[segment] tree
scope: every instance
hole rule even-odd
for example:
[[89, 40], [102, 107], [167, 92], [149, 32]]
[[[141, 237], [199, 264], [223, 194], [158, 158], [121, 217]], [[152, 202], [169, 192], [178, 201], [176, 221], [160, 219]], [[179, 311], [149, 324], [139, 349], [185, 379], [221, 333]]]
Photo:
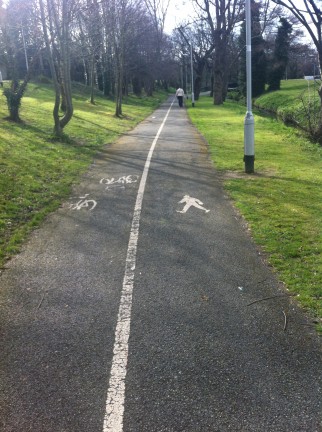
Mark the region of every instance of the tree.
[[180, 26], [177, 30], [179, 37], [178, 43], [180, 48], [181, 53], [183, 53], [184, 57], [190, 57], [190, 48], [192, 43], [192, 45], [194, 76], [194, 92], [195, 100], [198, 100], [200, 94], [203, 75], [207, 65], [208, 60], [212, 57], [214, 48], [214, 46], [209, 28], [202, 23], [196, 22], [193, 27], [193, 31], [190, 25]]
[[[0, 52], [1, 62], [5, 58], [5, 63], [12, 78], [12, 87], [6, 90], [7, 100], [16, 107], [11, 116], [19, 121], [19, 107], [27, 82], [32, 75], [32, 59], [36, 58], [37, 46], [41, 49], [35, 70], [43, 71], [47, 68], [48, 75], [52, 78], [55, 94], [53, 113], [54, 123], [54, 135], [61, 136], [65, 127], [73, 117], [73, 108], [71, 80], [71, 69], [73, 69], [73, 78], [91, 85], [92, 95], [90, 100], [94, 103], [94, 88], [98, 87], [106, 95], [115, 97], [115, 114], [122, 117], [122, 99], [128, 92], [131, 82], [138, 95], [145, 86], [147, 94], [151, 94], [156, 84], [166, 87], [168, 81], [174, 74], [173, 46], [169, 37], [163, 31], [167, 5], [164, 9], [162, 0], [147, 0], [143, 3], [139, 0], [30, 0], [27, 5], [26, 0], [8, 0], [7, 9], [12, 9], [12, 25], [5, 29], [1, 22], [0, 31]], [[20, 85], [18, 77], [26, 78]], [[29, 67], [29, 75], [25, 73]]]
[[214, 104], [219, 105], [223, 103], [225, 99], [227, 90], [228, 78], [227, 56], [229, 41], [232, 33], [236, 24], [241, 18], [241, 13], [244, 9], [244, 1], [238, 0], [195, 0], [204, 20], [208, 23], [211, 32], [212, 40], [214, 47]]
[[127, 0], [118, 0], [117, 5], [115, 0], [112, 1], [112, 15], [114, 19], [113, 34], [113, 44], [115, 59], [114, 68], [115, 66], [115, 101], [116, 105], [115, 110], [115, 115], [119, 117], [122, 115], [123, 84], [124, 80], [125, 64], [125, 52], [126, 40], [129, 35], [128, 30], [129, 30], [127, 25], [129, 16], [129, 5]]
[[151, 19], [153, 40], [154, 42], [154, 47], [150, 54], [151, 54], [151, 64], [152, 68], [151, 73], [150, 80], [145, 87], [148, 95], [152, 95], [153, 90], [154, 86], [154, 78], [161, 80], [160, 70], [160, 66], [162, 62], [164, 55], [165, 37], [164, 28], [167, 11], [169, 6], [170, 0], [144, 0], [146, 7], [147, 12]]
[[[116, 116], [122, 116], [122, 104], [123, 96], [127, 94], [128, 85], [132, 82], [133, 90], [139, 96], [143, 87], [148, 96], [152, 95], [156, 81], [161, 82], [163, 78], [169, 76], [165, 63], [170, 62], [172, 71], [172, 64], [168, 54], [172, 52], [171, 44], [168, 37], [163, 33], [164, 13], [159, 11], [160, 2], [154, 1], [148, 2], [149, 9], [146, 3], [138, 0], [104, 0], [102, 4], [103, 8], [103, 18], [105, 37], [104, 43], [105, 55], [105, 71], [108, 66], [113, 73], [111, 79], [116, 105], [115, 112]], [[161, 18], [157, 18], [161, 12]]]
[[42, 43], [37, 36], [37, 26], [33, 25], [35, 13], [35, 4], [32, 0], [27, 8], [23, 1], [19, 0], [10, 0], [8, 3], [5, 18], [1, 23], [1, 43], [7, 64], [8, 74], [11, 81], [10, 87], [5, 88], [3, 93], [6, 97], [9, 114], [8, 119], [15, 122], [20, 122], [20, 106], [38, 56]]
[[[302, 24], [307, 31], [317, 50], [320, 70], [321, 72], [322, 68], [322, 11], [319, 5], [322, 1], [318, 0], [303, 0], [300, 5], [296, 2], [292, 0], [272, 0], [274, 3], [284, 7]], [[318, 125], [315, 134], [320, 141], [322, 140], [322, 80], [318, 92], [320, 99], [320, 111]]]
[[134, 24], [136, 22], [137, 12], [140, 8], [140, 3], [136, 0], [118, 0], [106, 1], [103, 2], [103, 17], [105, 36], [105, 64], [110, 67], [111, 86], [114, 90], [115, 104], [115, 115], [120, 118], [123, 114], [122, 110], [123, 96], [126, 92], [127, 82], [127, 67], [130, 56], [130, 49], [132, 36], [135, 35]]
[[303, 44], [297, 41], [293, 41], [290, 46], [289, 53], [289, 60], [287, 70], [287, 79], [295, 79], [302, 78], [306, 75], [314, 75], [317, 73], [319, 73], [318, 68], [317, 54], [315, 49], [311, 46], [307, 44]]
[[280, 83], [285, 73], [289, 58], [290, 42], [290, 35], [292, 31], [292, 26], [285, 18], [281, 18], [280, 21], [281, 24], [278, 29], [277, 35], [275, 41], [275, 46], [268, 78], [268, 85], [269, 83], [268, 91], [279, 90], [280, 88]]
[[75, 30], [75, 41], [76, 43], [79, 39], [81, 43], [81, 50], [78, 50], [82, 53], [86, 79], [86, 84], [90, 83], [91, 93], [90, 102], [94, 105], [94, 97], [95, 77], [97, 77], [97, 65], [103, 45], [102, 24], [101, 15], [99, 5], [97, 0], [86, 0], [86, 4], [84, 8], [79, 8], [77, 15], [77, 26]]
[[[48, 59], [55, 91], [55, 99], [53, 112], [54, 122], [54, 134], [57, 138], [62, 136], [64, 127], [68, 124], [73, 115], [72, 93], [70, 71], [70, 26], [72, 21], [75, 5], [75, 0], [47, 0], [45, 5], [43, 0], [39, 0], [40, 13], [43, 32]], [[63, 115], [60, 117], [60, 109], [62, 106]]]
[[[163, 44], [163, 31], [159, 35], [159, 30], [157, 16], [153, 16], [147, 9], [146, 5], [144, 2], [132, 12], [131, 31], [131, 38], [129, 38], [127, 45], [127, 80], [132, 82], [133, 89], [136, 95], [140, 96], [143, 88], [147, 95], [151, 96], [153, 92], [156, 79], [160, 78], [161, 61], [163, 50], [161, 42], [161, 34]], [[157, 51], [159, 54], [155, 55]]]

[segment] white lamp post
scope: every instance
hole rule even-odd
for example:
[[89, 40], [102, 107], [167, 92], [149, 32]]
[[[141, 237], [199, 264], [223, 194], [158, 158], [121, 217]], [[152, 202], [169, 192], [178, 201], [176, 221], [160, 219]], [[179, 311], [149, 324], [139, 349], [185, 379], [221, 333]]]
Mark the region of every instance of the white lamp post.
[[254, 162], [255, 158], [254, 143], [254, 118], [252, 112], [252, 81], [251, 58], [251, 0], [246, 0], [245, 8], [246, 14], [246, 77], [247, 89], [247, 110], [244, 122], [244, 151], [245, 173], [254, 173]]
[[190, 45], [191, 63], [191, 94], [192, 106], [193, 108], [195, 104], [194, 93], [194, 85], [193, 68], [193, 54], [192, 45], [192, 41], [190, 41]]

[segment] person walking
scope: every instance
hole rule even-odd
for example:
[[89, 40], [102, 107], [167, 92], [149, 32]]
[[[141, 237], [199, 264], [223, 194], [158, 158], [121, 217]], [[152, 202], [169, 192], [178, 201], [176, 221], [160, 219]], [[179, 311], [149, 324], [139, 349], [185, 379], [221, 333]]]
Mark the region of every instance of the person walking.
[[179, 107], [182, 107], [183, 105], [184, 90], [180, 87], [176, 90], [176, 96], [178, 100]]

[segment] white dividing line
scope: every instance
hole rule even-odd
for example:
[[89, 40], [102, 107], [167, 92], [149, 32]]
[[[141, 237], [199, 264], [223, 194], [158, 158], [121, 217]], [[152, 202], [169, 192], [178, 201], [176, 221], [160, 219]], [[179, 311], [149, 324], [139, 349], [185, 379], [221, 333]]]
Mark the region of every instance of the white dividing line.
[[106, 403], [106, 409], [103, 427], [103, 432], [122, 432], [123, 428], [123, 421], [125, 394], [125, 380], [127, 371], [128, 351], [128, 343], [130, 331], [132, 300], [136, 261], [137, 246], [139, 233], [140, 216], [147, 177], [152, 157], [156, 144], [167, 119], [174, 102], [173, 101], [153, 141], [147, 157], [139, 187], [133, 216], [131, 229], [127, 252], [124, 277], [119, 310], [115, 334], [115, 338], [111, 371]]

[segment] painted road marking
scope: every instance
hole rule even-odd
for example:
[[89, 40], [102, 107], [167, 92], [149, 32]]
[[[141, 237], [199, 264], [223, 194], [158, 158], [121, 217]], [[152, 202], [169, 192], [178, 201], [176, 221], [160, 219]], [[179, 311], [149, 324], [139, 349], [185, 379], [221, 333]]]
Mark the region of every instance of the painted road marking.
[[206, 212], [207, 214], [210, 210], [207, 209], [203, 207], [203, 202], [196, 198], [190, 197], [189, 195], [185, 195], [184, 198], [178, 203], [186, 203], [182, 210], [181, 211], [177, 210], [177, 212], [182, 213], [186, 213], [188, 209], [192, 206], [193, 206]]
[[124, 190], [125, 186], [123, 185], [128, 184], [137, 183], [139, 176], [137, 175], [126, 175], [128, 176], [124, 176], [117, 178], [119, 179], [111, 178], [103, 178], [100, 180], [100, 184], [102, 184], [106, 185], [106, 190], [110, 189], [114, 187], [123, 188]]
[[[87, 199], [87, 198], [89, 194], [85, 194], [84, 196], [80, 197], [79, 196], [80, 200], [75, 204], [71, 204], [70, 207], [71, 210], [79, 210], [83, 208], [89, 208], [90, 211], [94, 209], [96, 207], [97, 203], [96, 201], [91, 199]], [[91, 204], [91, 208], [90, 206]]]
[[139, 187], [133, 217], [126, 259], [125, 269], [119, 310], [116, 328], [112, 364], [106, 402], [106, 408], [103, 428], [103, 432], [122, 432], [123, 428], [123, 423], [125, 392], [125, 380], [127, 371], [128, 351], [128, 343], [130, 331], [132, 300], [136, 261], [137, 245], [139, 233], [140, 216], [147, 177], [152, 157], [156, 144], [167, 119], [173, 104], [172, 102], [154, 139], [147, 157]]

